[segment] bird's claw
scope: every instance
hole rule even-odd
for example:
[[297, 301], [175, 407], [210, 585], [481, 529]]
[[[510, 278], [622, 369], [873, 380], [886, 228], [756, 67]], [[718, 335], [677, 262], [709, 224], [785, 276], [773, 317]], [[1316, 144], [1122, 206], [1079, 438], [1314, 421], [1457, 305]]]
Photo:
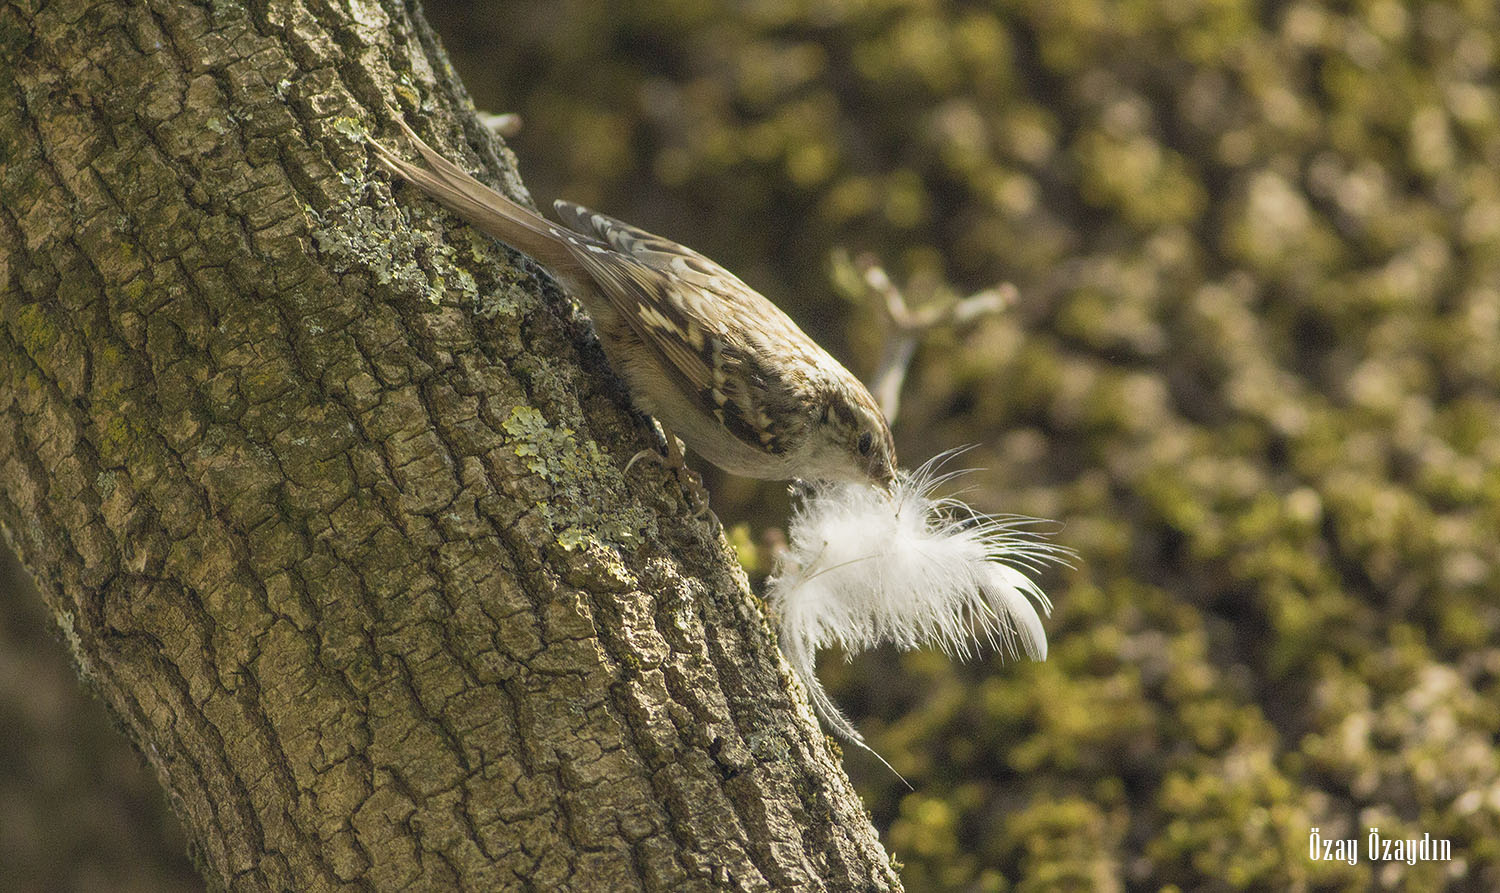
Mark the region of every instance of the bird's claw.
[[667, 455], [663, 456], [653, 449], [644, 449], [638, 452], [627, 461], [624, 470], [626, 474], [639, 461], [643, 459], [661, 464], [674, 473], [685, 490], [694, 509], [693, 517], [698, 520], [705, 520], [710, 514], [709, 495], [699, 476], [688, 467], [677, 439], [669, 433], [665, 433]]

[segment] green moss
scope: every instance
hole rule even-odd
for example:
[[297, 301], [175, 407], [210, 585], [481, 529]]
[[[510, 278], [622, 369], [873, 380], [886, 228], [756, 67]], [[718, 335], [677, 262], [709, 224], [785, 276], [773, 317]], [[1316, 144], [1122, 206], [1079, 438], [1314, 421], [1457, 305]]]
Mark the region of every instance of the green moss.
[[99, 454], [105, 465], [124, 465], [129, 451], [133, 448], [135, 439], [140, 433], [122, 413], [104, 418], [98, 444]]
[[44, 355], [57, 343], [60, 333], [39, 304], [23, 304], [17, 308], [15, 328], [23, 348], [33, 358]]

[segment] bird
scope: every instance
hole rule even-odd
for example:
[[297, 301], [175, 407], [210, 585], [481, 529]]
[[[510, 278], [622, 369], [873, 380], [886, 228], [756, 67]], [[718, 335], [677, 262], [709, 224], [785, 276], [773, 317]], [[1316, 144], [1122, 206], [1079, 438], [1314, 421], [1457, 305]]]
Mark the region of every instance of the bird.
[[889, 492], [896, 479], [895, 447], [887, 420], [863, 383], [798, 327], [781, 309], [714, 261], [671, 240], [568, 201], [554, 202], [561, 226], [483, 184], [424, 142], [399, 115], [396, 121], [427, 167], [408, 161], [377, 139], [370, 139], [378, 163], [482, 231], [539, 263], [588, 313], [609, 365], [623, 380], [634, 404], [667, 428], [668, 459], [685, 471], [674, 433], [692, 453], [731, 474], [763, 480], [794, 480], [812, 484], [862, 483]]

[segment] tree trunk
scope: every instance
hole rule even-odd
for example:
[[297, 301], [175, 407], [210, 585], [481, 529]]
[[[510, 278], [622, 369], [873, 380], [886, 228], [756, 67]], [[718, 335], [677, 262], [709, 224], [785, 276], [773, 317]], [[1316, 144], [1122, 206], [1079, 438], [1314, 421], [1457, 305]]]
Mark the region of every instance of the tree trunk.
[[362, 134], [393, 133], [385, 107], [396, 107], [439, 147], [519, 189], [420, 17], [392, 4], [21, 1], [0, 10], [0, 526], [38, 583], [83, 675], [113, 711], [167, 787], [210, 884], [238, 889], [859, 890], [899, 888], [865, 813], [804, 707], [728, 549], [659, 466], [622, 461], [653, 444], [569, 303], [513, 256], [375, 171]]

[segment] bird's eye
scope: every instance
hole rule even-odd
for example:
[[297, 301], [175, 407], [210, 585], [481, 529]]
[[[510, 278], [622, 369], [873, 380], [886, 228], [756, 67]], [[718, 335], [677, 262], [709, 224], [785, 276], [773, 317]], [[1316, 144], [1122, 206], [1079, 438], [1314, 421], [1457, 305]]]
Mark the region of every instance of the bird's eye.
[[860, 437], [857, 444], [858, 449], [861, 455], [868, 456], [873, 446], [873, 435], [869, 432], [865, 432]]

